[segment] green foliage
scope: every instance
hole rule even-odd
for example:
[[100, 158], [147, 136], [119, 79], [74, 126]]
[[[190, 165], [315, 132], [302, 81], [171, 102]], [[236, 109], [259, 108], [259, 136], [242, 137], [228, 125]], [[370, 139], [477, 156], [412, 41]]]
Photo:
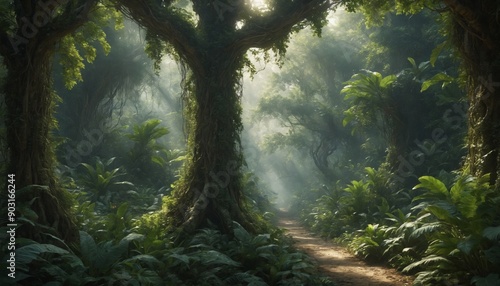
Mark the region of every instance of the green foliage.
[[443, 89], [449, 84], [455, 81], [455, 78], [452, 77], [442, 72], [435, 75], [431, 78], [423, 82], [422, 85], [421, 92], [425, 91], [426, 90], [433, 85], [437, 84], [442, 82], [442, 87]]
[[106, 39], [106, 35], [102, 28], [112, 23], [115, 23], [115, 28], [119, 29], [123, 27], [122, 18], [121, 14], [108, 3], [104, 4], [98, 4], [96, 9], [91, 13], [90, 18], [82, 27], [73, 34], [68, 35], [62, 39], [58, 47], [58, 52], [61, 56], [59, 62], [63, 68], [63, 75], [66, 88], [71, 89], [79, 82], [83, 80], [81, 73], [85, 66], [84, 60], [88, 63], [94, 62], [97, 52], [96, 48], [92, 45], [97, 41], [107, 55], [111, 48]]
[[170, 150], [157, 141], [169, 133], [168, 128], [160, 126], [162, 120], [156, 119], [149, 119], [140, 124], [134, 125], [132, 133], [124, 135], [133, 142], [133, 146], [128, 155], [126, 162], [126, 167], [129, 173], [135, 177], [134, 180], [148, 186], [153, 186], [158, 188], [172, 183], [174, 179], [174, 166], [177, 166], [184, 158], [181, 151], [177, 150]]
[[425, 8], [430, 7], [435, 7], [437, 2], [432, 0], [413, 1], [411, 0], [394, 0], [390, 1], [382, 0], [351, 0], [349, 1], [341, 1], [348, 11], [352, 12], [357, 11], [361, 11], [366, 17], [366, 23], [369, 25], [381, 25], [387, 17], [388, 12], [392, 12], [400, 14], [416, 14]]
[[387, 238], [387, 232], [386, 228], [376, 224], [375, 225], [369, 224], [365, 229], [362, 235], [356, 237], [350, 242], [349, 247], [354, 250], [354, 253], [359, 256], [366, 260], [371, 261], [380, 262], [384, 257], [384, 250], [383, 246], [384, 242]]
[[394, 186], [392, 177], [392, 173], [382, 167], [378, 169], [365, 168], [366, 178], [358, 181], [351, 181], [351, 183], [344, 187], [338, 184], [335, 186], [324, 195], [317, 199], [315, 203], [308, 206], [313, 212], [307, 212], [302, 215], [303, 219], [312, 230], [318, 232], [321, 236], [332, 237], [337, 237], [344, 233], [366, 228], [368, 224], [377, 220], [381, 222], [385, 221], [387, 214], [392, 212], [397, 206], [405, 204], [408, 200], [407, 194], [403, 192], [394, 192]]
[[168, 134], [169, 132], [167, 128], [163, 127], [159, 127], [161, 120], [157, 119], [150, 119], [139, 125], [133, 126], [133, 133], [126, 136], [133, 141], [137, 145], [139, 149], [147, 148], [155, 150], [159, 148], [159, 146], [156, 141], [158, 139]]
[[480, 178], [464, 177], [459, 177], [449, 190], [441, 181], [429, 176], [419, 178], [420, 182], [414, 189], [425, 189], [422, 194], [416, 197], [414, 201], [422, 201], [413, 208], [420, 211], [419, 215], [424, 223], [414, 231], [414, 236], [424, 237], [429, 241], [429, 245], [422, 259], [411, 264], [403, 270], [410, 271], [417, 269], [424, 269], [416, 275], [415, 285], [426, 285], [443, 281], [457, 281], [461, 283], [476, 283], [476, 285], [484, 285], [495, 278], [499, 273], [496, 267], [499, 255], [498, 222], [500, 217], [500, 213], [494, 205], [498, 202], [500, 197], [489, 185], [489, 176], [484, 176]]
[[51, 244], [42, 244], [31, 242], [24, 246], [19, 247], [16, 251], [16, 264], [17, 268], [15, 282], [24, 285], [48, 285], [43, 283], [51, 282], [57, 285], [104, 285], [108, 283], [116, 283], [122, 285], [157, 285], [162, 280], [158, 274], [162, 263], [153, 256], [145, 255], [134, 255], [130, 248], [130, 244], [141, 240], [144, 236], [137, 234], [130, 234], [122, 239], [119, 243], [105, 242], [96, 244], [92, 237], [84, 232], [80, 232], [80, 251], [79, 255]]
[[[354, 74], [341, 91], [341, 93], [345, 94], [345, 100], [352, 100], [353, 104], [349, 109], [345, 111], [345, 117], [342, 124], [345, 126], [352, 122], [355, 123], [353, 130], [353, 132], [365, 127], [373, 126], [375, 122], [380, 122], [379, 128], [384, 128], [383, 124], [380, 120], [379, 112], [383, 111], [390, 112], [389, 93], [389, 89], [396, 79], [396, 75], [389, 75], [384, 77], [378, 72], [365, 71], [365, 74]], [[388, 120], [389, 114], [384, 114], [383, 120]]]
[[[234, 222], [234, 239], [230, 239], [216, 231], [208, 229], [203, 230], [193, 237], [187, 246], [177, 250], [171, 257], [178, 261], [181, 271], [177, 271], [179, 276], [188, 275], [188, 280], [182, 280], [187, 284], [203, 283], [201, 279], [211, 281], [211, 285], [223, 285], [231, 281], [245, 284], [253, 282], [257, 285], [303, 285], [303, 283], [312, 283], [320, 279], [313, 276], [314, 272], [313, 266], [305, 255], [291, 250], [287, 243], [283, 243], [283, 235], [277, 231], [266, 234], [260, 234], [256, 236], [250, 234], [238, 224]], [[188, 269], [192, 269], [187, 273], [182, 273]], [[227, 267], [216, 267], [224, 264]], [[193, 264], [199, 266], [193, 269]], [[183, 255], [178, 251], [184, 251]]]
[[[272, 229], [267, 233], [252, 235], [234, 221], [233, 233], [230, 237], [210, 228], [201, 230], [192, 237], [176, 245], [165, 236], [142, 227], [132, 226], [134, 222], [128, 214], [128, 205], [124, 204], [117, 208], [116, 212], [104, 216], [94, 211], [95, 204], [87, 201], [76, 210], [84, 231], [80, 231], [80, 245], [72, 251], [59, 240], [54, 240], [54, 244], [40, 244], [30, 240], [18, 239], [16, 253], [16, 283], [24, 285], [44, 285], [49, 282], [59, 285], [158, 285], [166, 282], [178, 285], [332, 285], [327, 279], [318, 275], [311, 261], [303, 254], [295, 251], [290, 247], [291, 240], [285, 237], [282, 230]], [[146, 222], [151, 229], [165, 229], [159, 220], [151, 219]], [[28, 223], [28, 219], [20, 220]]]
[[118, 241], [131, 232], [130, 230], [134, 224], [131, 220], [132, 216], [129, 210], [129, 203], [127, 202], [123, 203], [114, 210], [106, 213], [98, 212], [95, 209], [95, 203], [91, 203], [90, 201], [86, 201], [73, 208], [79, 224], [82, 230], [88, 233], [100, 242], [103, 241]]
[[134, 185], [127, 181], [118, 181], [119, 178], [125, 175], [124, 171], [120, 168], [109, 169], [115, 159], [114, 157], [104, 162], [102, 162], [100, 158], [96, 158], [95, 166], [85, 163], [81, 163], [84, 169], [77, 183], [82, 184], [84, 196], [92, 202], [97, 202], [105, 208], [111, 208], [116, 207], [116, 204], [121, 200], [119, 191], [117, 187], [120, 186], [126, 186], [130, 188], [134, 188]]

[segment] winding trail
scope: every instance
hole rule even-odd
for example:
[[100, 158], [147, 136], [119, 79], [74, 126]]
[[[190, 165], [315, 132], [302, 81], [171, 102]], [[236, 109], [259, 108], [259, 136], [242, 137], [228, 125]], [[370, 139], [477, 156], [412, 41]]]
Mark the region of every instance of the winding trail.
[[284, 228], [293, 239], [295, 247], [307, 254], [316, 261], [321, 272], [330, 278], [338, 286], [407, 286], [412, 285], [412, 278], [398, 273], [396, 270], [380, 266], [369, 265], [349, 253], [345, 248], [326, 241], [320, 238], [314, 236], [303, 227], [285, 211], [281, 210], [278, 214], [278, 227]]

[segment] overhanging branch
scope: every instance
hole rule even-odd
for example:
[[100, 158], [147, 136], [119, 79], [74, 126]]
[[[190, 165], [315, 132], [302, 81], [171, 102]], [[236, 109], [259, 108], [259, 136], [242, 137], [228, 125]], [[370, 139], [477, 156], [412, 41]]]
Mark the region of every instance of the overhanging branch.
[[199, 44], [196, 38], [196, 31], [191, 22], [185, 19], [175, 8], [171, 7], [154, 6], [153, 1], [141, 0], [122, 0], [117, 2], [119, 9], [128, 17], [132, 19], [152, 33], [157, 35], [163, 40], [171, 44], [180, 57], [192, 68], [197, 65], [196, 60], [200, 58], [197, 54]]
[[[51, 46], [65, 36], [73, 32], [88, 21], [88, 16], [96, 6], [98, 0], [78, 0], [69, 2], [64, 6], [56, 1], [50, 3], [31, 1], [16, 1], [13, 6], [16, 16], [17, 28], [13, 31], [13, 35], [5, 31], [0, 31], [0, 38], [2, 42], [0, 46], [0, 52], [4, 57], [8, 57], [18, 53], [17, 47], [21, 45], [26, 45], [30, 43], [47, 47]], [[53, 12], [62, 7], [64, 11], [53, 19]], [[29, 30], [28, 36], [26, 30]]]
[[248, 21], [243, 28], [236, 33], [233, 46], [240, 51], [245, 51], [251, 48], [259, 48], [266, 49], [271, 47], [277, 40], [287, 36], [295, 25], [311, 16], [325, 11], [337, 4], [337, 1], [327, 0], [303, 0], [301, 1], [294, 1], [289, 4], [279, 7], [273, 12], [267, 15], [253, 18]]
[[68, 3], [64, 10], [64, 12], [56, 17], [47, 27], [46, 31], [47, 35], [54, 39], [58, 40], [67, 35], [73, 32], [88, 21], [88, 17], [91, 12], [96, 6], [98, 0], [80, 0], [73, 3]]
[[[470, 8], [463, 4], [458, 0], [443, 0], [446, 6], [450, 9], [453, 14], [462, 18], [465, 23], [461, 24], [465, 30], [469, 31], [471, 34], [476, 35], [479, 39], [483, 41], [485, 45], [492, 49], [493, 45], [491, 38], [485, 35], [484, 30], [480, 22], [480, 18], [477, 13]], [[473, 5], [481, 5], [477, 3]]]

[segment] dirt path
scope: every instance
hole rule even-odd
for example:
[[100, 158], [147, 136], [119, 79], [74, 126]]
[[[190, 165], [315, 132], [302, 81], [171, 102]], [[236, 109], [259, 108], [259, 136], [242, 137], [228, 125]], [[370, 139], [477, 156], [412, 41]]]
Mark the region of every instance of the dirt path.
[[279, 221], [278, 226], [288, 230], [288, 234], [293, 237], [295, 247], [304, 252], [317, 261], [320, 270], [339, 286], [396, 286], [411, 285], [411, 277], [402, 275], [393, 269], [389, 269], [384, 267], [368, 265], [348, 252], [344, 248], [314, 236], [300, 225], [297, 221], [289, 217], [286, 212], [282, 212], [278, 214]]

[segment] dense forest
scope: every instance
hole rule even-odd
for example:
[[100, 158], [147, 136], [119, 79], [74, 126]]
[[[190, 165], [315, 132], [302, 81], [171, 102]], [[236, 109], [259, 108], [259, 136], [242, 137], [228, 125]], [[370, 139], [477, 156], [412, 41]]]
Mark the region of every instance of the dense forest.
[[325, 271], [338, 266], [303, 250], [283, 221], [296, 220], [307, 232], [307, 237], [320, 237], [333, 248], [341, 246], [366, 264], [393, 270], [402, 280], [387, 284], [359, 276], [364, 285], [500, 285], [500, 2], [491, 0], [9, 0], [0, 0], [0, 138], [1, 284], [8, 285], [352, 285], [342, 273]]

